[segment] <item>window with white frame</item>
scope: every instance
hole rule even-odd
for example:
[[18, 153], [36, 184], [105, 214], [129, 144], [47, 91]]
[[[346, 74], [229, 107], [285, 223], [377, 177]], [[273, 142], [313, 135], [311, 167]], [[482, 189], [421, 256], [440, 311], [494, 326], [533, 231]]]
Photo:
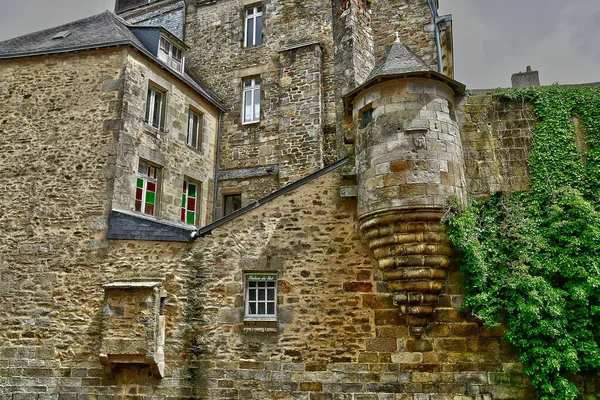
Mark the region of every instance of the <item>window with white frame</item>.
[[183, 185], [182, 195], [181, 210], [181, 222], [192, 225], [196, 225], [198, 218], [198, 202], [200, 190], [200, 185], [193, 181], [184, 178]]
[[156, 215], [158, 199], [158, 181], [161, 169], [144, 161], [140, 160], [139, 162], [136, 182], [135, 211], [150, 215]]
[[164, 130], [165, 114], [166, 92], [150, 84], [149, 84], [148, 88], [146, 110], [146, 123], [158, 129]]
[[161, 37], [159, 44], [158, 58], [176, 71], [181, 72], [183, 71], [184, 61], [184, 51], [180, 48], [164, 37]]
[[243, 81], [243, 124], [258, 122], [260, 118], [260, 78], [249, 78]]
[[187, 143], [190, 147], [197, 149], [202, 149], [202, 128], [203, 118], [202, 114], [191, 109], [190, 108], [188, 118]]
[[244, 47], [249, 47], [261, 44], [262, 42], [262, 6], [253, 6], [255, 7], [250, 7], [245, 10], [245, 18], [244, 41]]
[[245, 320], [276, 320], [277, 315], [276, 311], [277, 307], [277, 275], [265, 273], [245, 273]]

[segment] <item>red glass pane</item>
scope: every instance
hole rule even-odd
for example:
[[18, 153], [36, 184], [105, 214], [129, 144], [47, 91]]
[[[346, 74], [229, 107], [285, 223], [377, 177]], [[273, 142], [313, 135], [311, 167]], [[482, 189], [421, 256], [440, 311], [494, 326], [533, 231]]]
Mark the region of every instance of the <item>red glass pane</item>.
[[143, 192], [142, 189], [138, 188], [137, 187], [136, 194], [136, 199], [137, 201], [141, 201], [142, 200], [142, 196]]
[[186, 221], [186, 210], [182, 208], [181, 211], [181, 221], [184, 222]]
[[187, 209], [191, 211], [195, 211], [195, 204], [196, 200], [193, 198], [188, 198], [187, 203]]
[[156, 184], [152, 182], [148, 181], [150, 182], [147, 182], [147, 190], [151, 192], [156, 192]]

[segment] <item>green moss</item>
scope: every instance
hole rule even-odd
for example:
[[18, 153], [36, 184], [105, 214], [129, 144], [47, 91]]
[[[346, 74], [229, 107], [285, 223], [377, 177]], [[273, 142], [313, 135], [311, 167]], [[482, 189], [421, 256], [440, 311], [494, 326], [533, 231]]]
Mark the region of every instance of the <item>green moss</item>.
[[[528, 161], [532, 179], [530, 191], [507, 196], [498, 194], [485, 201], [470, 201], [466, 207], [455, 204], [449, 214], [450, 237], [462, 257], [462, 271], [465, 275], [466, 298], [464, 304], [490, 326], [499, 325], [503, 314], [507, 315], [506, 339], [516, 347], [540, 399], [566, 400], [580, 398], [579, 393], [574, 383], [565, 378], [566, 374], [599, 373], [600, 366], [600, 145], [600, 87], [552, 87], [500, 91], [495, 94], [505, 99], [531, 102], [540, 121], [534, 129], [532, 149]], [[586, 145], [577, 147], [574, 116], [582, 123]]]

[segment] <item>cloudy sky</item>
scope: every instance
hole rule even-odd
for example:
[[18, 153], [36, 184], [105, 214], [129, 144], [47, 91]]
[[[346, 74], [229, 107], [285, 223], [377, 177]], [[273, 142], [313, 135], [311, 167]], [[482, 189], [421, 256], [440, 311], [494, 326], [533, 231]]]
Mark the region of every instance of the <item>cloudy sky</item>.
[[[530, 64], [534, 70], [539, 70], [542, 84], [595, 82], [600, 80], [600, 0], [440, 0], [440, 14], [453, 14], [456, 78], [471, 88], [490, 88], [510, 86], [511, 73], [522, 71]], [[0, 40], [51, 27], [76, 19], [92, 15], [114, 7], [114, 0], [0, 0]]]

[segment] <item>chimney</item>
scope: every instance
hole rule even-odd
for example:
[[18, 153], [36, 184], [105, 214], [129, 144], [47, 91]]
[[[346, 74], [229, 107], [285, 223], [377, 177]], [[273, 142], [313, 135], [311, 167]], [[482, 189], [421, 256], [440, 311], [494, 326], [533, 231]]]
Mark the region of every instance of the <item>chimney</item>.
[[512, 88], [527, 87], [540, 87], [539, 75], [539, 71], [532, 71], [530, 66], [527, 66], [526, 72], [521, 72], [513, 74], [511, 78], [512, 84]]

